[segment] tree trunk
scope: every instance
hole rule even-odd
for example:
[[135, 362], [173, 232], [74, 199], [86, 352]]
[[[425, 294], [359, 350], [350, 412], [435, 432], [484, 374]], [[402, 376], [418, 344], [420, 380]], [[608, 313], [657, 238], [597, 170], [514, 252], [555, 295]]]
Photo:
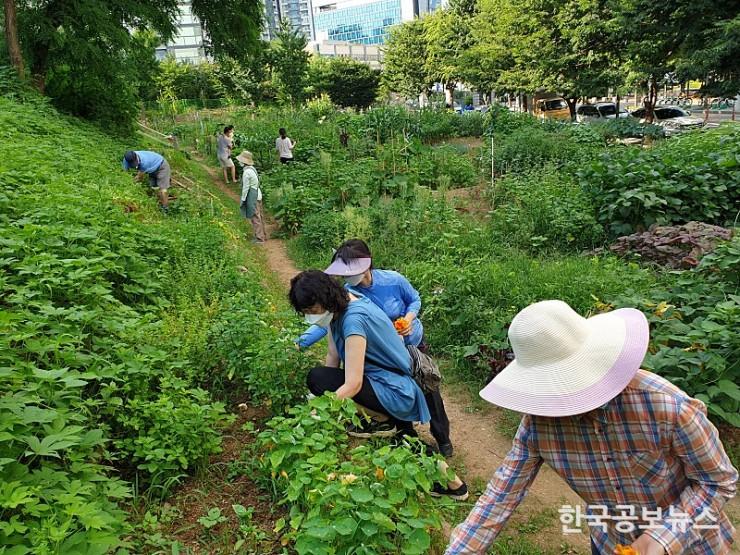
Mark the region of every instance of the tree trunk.
[[447, 83], [444, 88], [445, 90], [445, 103], [448, 108], [454, 108], [454, 102], [453, 95], [454, 85]]
[[575, 122], [576, 113], [576, 109], [577, 97], [569, 97], [565, 99], [568, 105], [570, 113], [571, 120]]
[[620, 115], [620, 101], [621, 97], [617, 92], [615, 106], [616, 104], [616, 110], [615, 119], [619, 121]]
[[645, 102], [645, 119], [647, 123], [653, 123], [654, 115], [654, 111], [655, 105], [657, 98], [657, 83], [652, 75], [648, 83], [648, 96]]
[[23, 59], [18, 39], [16, 9], [15, 0], [4, 0], [5, 32], [5, 36], [11, 65], [15, 68], [20, 78], [24, 79], [25, 75], [25, 71]]

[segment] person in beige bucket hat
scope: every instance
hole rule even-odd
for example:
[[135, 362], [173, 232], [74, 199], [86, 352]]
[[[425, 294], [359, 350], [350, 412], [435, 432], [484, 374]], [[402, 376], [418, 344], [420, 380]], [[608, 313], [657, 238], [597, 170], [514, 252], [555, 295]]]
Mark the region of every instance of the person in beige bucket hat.
[[259, 185], [259, 178], [256, 170], [254, 167], [254, 160], [251, 152], [244, 150], [235, 158], [243, 165], [242, 186], [242, 191], [240, 199], [240, 212], [246, 219], [250, 219], [252, 224], [254, 235], [253, 243], [263, 244], [266, 240], [266, 234], [262, 206], [262, 192]]
[[[454, 530], [445, 555], [484, 554], [525, 495], [543, 463], [550, 465], [588, 505], [582, 517], [590, 534], [593, 554], [613, 555], [618, 545], [633, 547], [639, 555], [722, 555], [730, 553], [735, 531], [722, 508], [735, 494], [738, 471], [732, 466], [702, 401], [692, 398], [665, 379], [639, 368], [648, 349], [649, 333], [647, 320], [640, 311], [628, 308], [584, 318], [561, 300], [537, 302], [515, 315], [508, 332], [515, 359], [480, 392], [482, 398], [494, 404], [524, 413], [510, 451], [466, 520]], [[573, 523], [581, 508], [563, 507], [561, 521]]]

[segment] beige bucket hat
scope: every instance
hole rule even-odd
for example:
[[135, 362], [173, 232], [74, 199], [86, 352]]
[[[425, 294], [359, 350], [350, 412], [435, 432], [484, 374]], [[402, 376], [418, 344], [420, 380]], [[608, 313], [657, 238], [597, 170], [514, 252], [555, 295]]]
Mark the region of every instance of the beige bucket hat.
[[237, 160], [246, 165], [253, 166], [254, 164], [253, 156], [250, 151], [244, 150], [236, 158]]

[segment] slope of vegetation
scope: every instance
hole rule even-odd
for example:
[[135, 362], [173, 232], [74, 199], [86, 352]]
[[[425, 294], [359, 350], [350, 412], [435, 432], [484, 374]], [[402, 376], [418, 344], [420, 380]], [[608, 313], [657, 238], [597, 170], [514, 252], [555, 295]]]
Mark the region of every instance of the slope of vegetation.
[[[23, 102], [0, 96], [0, 319], [1, 427], [0, 432], [0, 543], [5, 554], [104, 553], [123, 545], [129, 528], [124, 508], [148, 490], [167, 491], [183, 476], [200, 468], [221, 446], [221, 428], [233, 419], [225, 405], [233, 400], [269, 400], [280, 409], [298, 394], [304, 357], [290, 347], [290, 321], [264, 285], [259, 263], [233, 248], [228, 211], [187, 191], [177, 189], [171, 217], [163, 217], [144, 189], [121, 170], [120, 158], [128, 146], [109, 138], [92, 127], [57, 114], [46, 102], [29, 95]], [[185, 164], [181, 156], [166, 153], [176, 168]]]

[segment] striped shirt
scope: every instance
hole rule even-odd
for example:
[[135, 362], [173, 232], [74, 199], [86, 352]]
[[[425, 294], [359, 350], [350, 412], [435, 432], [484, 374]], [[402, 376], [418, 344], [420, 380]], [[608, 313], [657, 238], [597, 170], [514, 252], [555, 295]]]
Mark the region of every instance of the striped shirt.
[[[738, 473], [726, 455], [715, 427], [707, 418], [705, 406], [659, 376], [641, 369], [622, 393], [599, 409], [575, 417], [553, 418], [525, 415], [522, 419], [511, 450], [465, 521], [454, 530], [445, 555], [485, 553], [525, 495], [543, 463], [547, 463], [591, 506], [606, 507], [613, 519], [624, 513], [623, 505], [633, 505], [639, 519], [633, 522], [638, 529], [630, 533], [617, 531], [615, 520], [605, 520], [606, 532], [599, 527], [589, 527], [590, 536], [601, 553], [613, 553], [617, 544], [629, 545], [642, 533], [649, 534], [661, 544], [668, 555], [723, 555], [729, 553], [735, 530], [721, 508], [735, 495]], [[642, 521], [647, 511], [663, 510], [660, 520]], [[685, 513], [688, 526], [669, 514], [670, 507], [674, 507], [674, 514]], [[604, 514], [601, 509], [586, 514]]]

